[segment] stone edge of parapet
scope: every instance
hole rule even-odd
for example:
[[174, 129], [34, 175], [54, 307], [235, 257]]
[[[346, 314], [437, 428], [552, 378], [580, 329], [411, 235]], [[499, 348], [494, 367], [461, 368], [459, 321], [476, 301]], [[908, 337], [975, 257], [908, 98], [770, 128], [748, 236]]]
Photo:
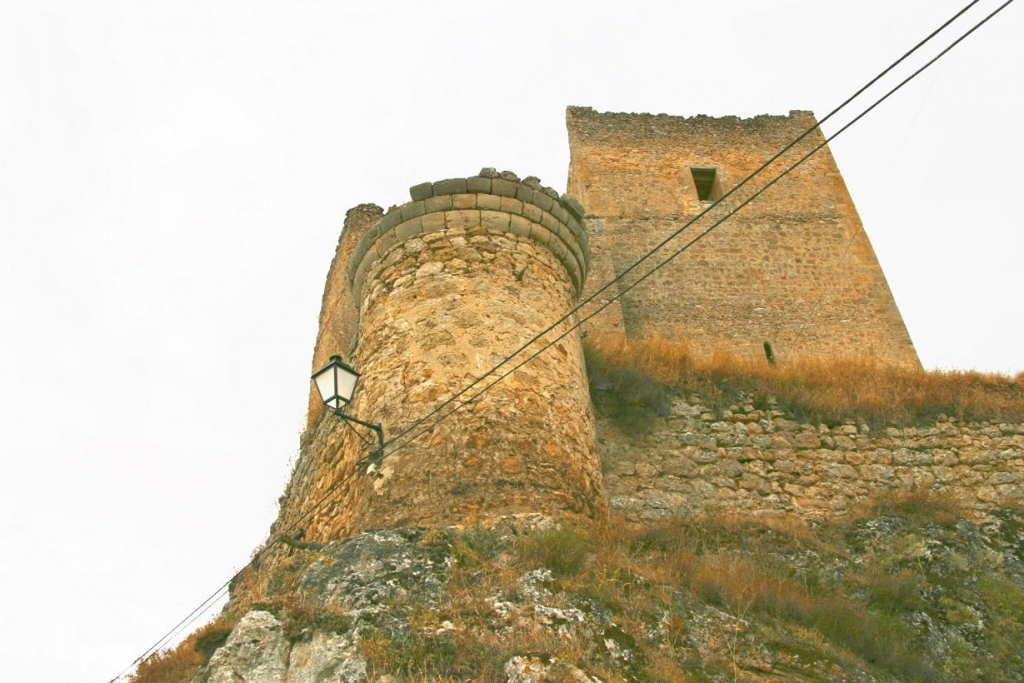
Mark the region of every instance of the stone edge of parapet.
[[[412, 201], [391, 208], [360, 240], [353, 252], [348, 271], [348, 280], [356, 302], [360, 300], [363, 283], [368, 272], [395, 245], [417, 236], [445, 229], [444, 212], [461, 211], [479, 211], [482, 226], [497, 231], [504, 231], [528, 238], [546, 247], [565, 267], [579, 295], [582, 291], [589, 266], [589, 242], [583, 223], [584, 209], [576, 199], [541, 185], [540, 180], [532, 176], [521, 180], [509, 171], [498, 172], [491, 168], [484, 168], [478, 175], [465, 178], [454, 178], [418, 184], [409, 189]], [[496, 214], [508, 215], [507, 226], [504, 218]]]

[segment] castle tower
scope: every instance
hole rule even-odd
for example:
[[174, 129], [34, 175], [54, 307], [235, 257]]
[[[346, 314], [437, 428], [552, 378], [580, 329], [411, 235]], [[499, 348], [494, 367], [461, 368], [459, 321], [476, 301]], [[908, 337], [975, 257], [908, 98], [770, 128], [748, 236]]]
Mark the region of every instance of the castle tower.
[[[724, 350], [742, 357], [764, 357], [763, 341], [770, 341], [779, 360], [867, 356], [895, 366], [920, 367], [920, 363], [882, 271], [832, 155], [826, 146], [683, 254], [589, 322], [589, 328], [636, 338], [653, 332], [685, 340], [697, 356]], [[590, 108], [568, 107], [567, 118], [571, 159], [568, 191], [587, 207], [586, 223], [592, 250], [591, 290], [619, 274], [683, 224], [700, 213], [808, 129], [814, 130], [753, 183], [742, 188], [672, 241], [664, 255], [682, 245], [824, 140], [811, 112], [792, 111], [788, 116], [724, 117], [599, 113]], [[611, 289], [595, 305], [619, 291]], [[620, 284], [630, 283], [643, 269]]]
[[[301, 519], [306, 540], [335, 540], [369, 528], [462, 523], [525, 512], [592, 517], [605, 510], [580, 336], [575, 329], [540, 356], [470, 401], [493, 377], [416, 428], [415, 423], [572, 309], [586, 281], [588, 247], [579, 204], [530, 179], [484, 169], [481, 175], [413, 186], [412, 201], [381, 214], [378, 208], [366, 204], [350, 211], [326, 287], [314, 368], [335, 353], [343, 353], [362, 375], [349, 414], [382, 424], [389, 441], [411, 427], [413, 431], [390, 444], [376, 479], [356, 471], [355, 463], [371, 451], [344, 422], [313, 404], [300, 458], [284, 498], [275, 530], [282, 531]], [[570, 328], [574, 318], [555, 327], [544, 339], [552, 340]], [[424, 433], [418, 433], [453, 408], [459, 409]]]

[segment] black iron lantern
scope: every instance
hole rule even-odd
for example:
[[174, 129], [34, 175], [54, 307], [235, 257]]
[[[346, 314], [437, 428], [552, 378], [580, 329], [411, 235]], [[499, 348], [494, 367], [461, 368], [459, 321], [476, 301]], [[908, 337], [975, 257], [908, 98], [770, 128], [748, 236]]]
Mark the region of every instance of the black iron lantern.
[[336, 416], [346, 421], [371, 429], [376, 433], [378, 443], [377, 448], [371, 455], [371, 459], [378, 460], [383, 456], [384, 446], [383, 430], [381, 425], [367, 422], [348, 415], [343, 412], [344, 407], [351, 401], [360, 375], [352, 367], [345, 363], [339, 355], [333, 355], [327, 364], [313, 375], [312, 379], [324, 404], [333, 409]]
[[337, 411], [341, 409], [351, 401], [360, 375], [350, 366], [345, 363], [339, 355], [334, 355], [326, 365], [314, 374], [312, 378], [324, 403]]

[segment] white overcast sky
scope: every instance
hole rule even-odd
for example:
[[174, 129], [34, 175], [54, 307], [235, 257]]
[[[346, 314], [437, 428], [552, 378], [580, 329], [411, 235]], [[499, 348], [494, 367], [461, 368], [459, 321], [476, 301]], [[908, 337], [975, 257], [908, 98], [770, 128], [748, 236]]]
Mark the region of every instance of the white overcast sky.
[[[265, 536], [294, 459], [303, 419], [322, 287], [346, 209], [358, 203], [401, 204], [413, 183], [475, 173], [483, 165], [513, 170], [564, 190], [568, 158], [563, 109], [570, 104], [610, 111], [747, 116], [808, 108], [821, 116], [964, 4], [966, 0], [837, 0], [413, 2], [0, 0], [0, 624], [0, 667], [9, 681], [107, 681], [230, 576]], [[1022, 90], [1024, 8], [1017, 2], [831, 146], [926, 367], [1024, 371], [1024, 239], [1018, 201], [1024, 145]], [[977, 20], [998, 2], [982, 0], [968, 16]], [[961, 20], [940, 44], [967, 27]]]

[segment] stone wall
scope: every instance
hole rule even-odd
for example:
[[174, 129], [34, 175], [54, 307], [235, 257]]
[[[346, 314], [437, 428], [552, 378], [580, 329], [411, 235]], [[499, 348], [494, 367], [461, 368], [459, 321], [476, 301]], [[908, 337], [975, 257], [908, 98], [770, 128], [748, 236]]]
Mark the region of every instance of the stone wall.
[[[341, 354], [348, 357], [354, 345], [358, 329], [358, 316], [347, 275], [353, 252], [361, 239], [384, 216], [382, 208], [373, 204], [362, 204], [352, 208], [347, 212], [345, 221], [327, 277], [323, 296], [316, 341], [313, 354], [311, 374], [325, 365], [333, 354]], [[311, 383], [307, 419], [307, 430], [312, 427], [323, 411], [323, 405], [318, 393]]]
[[[763, 341], [770, 340], [780, 361], [797, 358], [866, 355], [897, 365], [920, 367], [915, 350], [832, 155], [826, 146], [793, 172], [591, 322], [588, 328], [642, 338], [654, 331], [668, 337], [685, 339], [699, 356], [725, 349], [744, 357], [762, 356]], [[814, 131], [770, 168], [763, 180], [743, 189], [695, 223], [669, 246], [674, 250], [712, 224], [823, 139], [811, 112], [792, 112], [787, 116], [759, 116], [748, 119], [600, 113], [588, 108], [569, 107], [567, 114], [571, 160], [568, 191], [586, 205], [594, 274], [586, 294], [620, 273], [710, 204], [699, 199], [691, 167], [716, 167], [719, 192], [727, 192], [807, 129]]]
[[605, 488], [613, 510], [622, 510], [631, 521], [642, 522], [713, 509], [755, 514], [792, 511], [809, 517], [842, 513], [854, 502], [880, 493], [922, 489], [950, 494], [978, 513], [1011, 502], [1024, 503], [1024, 424], [964, 423], [950, 417], [924, 427], [869, 429], [867, 425], [852, 423], [831, 427], [800, 422], [777, 410], [760, 410], [751, 405], [736, 405], [721, 413], [703, 404], [698, 396], [675, 398], [669, 418], [652, 418], [645, 435], [624, 435], [606, 418], [598, 419], [598, 450], [603, 464]]

